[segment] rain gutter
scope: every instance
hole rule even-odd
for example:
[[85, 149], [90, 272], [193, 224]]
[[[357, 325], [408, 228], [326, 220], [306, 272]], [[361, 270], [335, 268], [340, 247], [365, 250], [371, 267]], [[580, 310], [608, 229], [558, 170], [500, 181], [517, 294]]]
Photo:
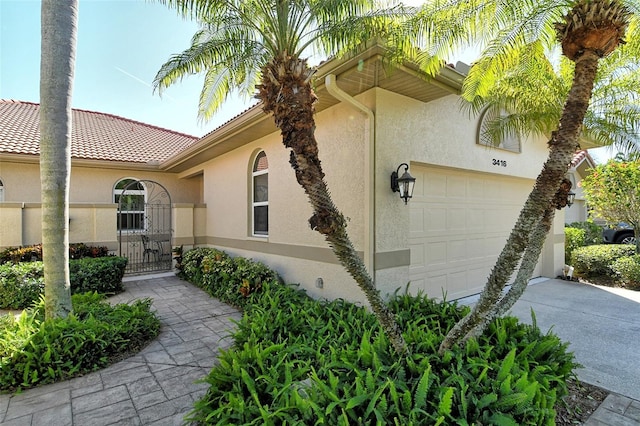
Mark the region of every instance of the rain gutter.
[[370, 273], [375, 282], [375, 183], [375, 116], [372, 110], [360, 102], [338, 87], [335, 74], [329, 74], [325, 76], [325, 88], [333, 97], [348, 104], [365, 115], [364, 162], [364, 202], [365, 206], [364, 225], [364, 262]]

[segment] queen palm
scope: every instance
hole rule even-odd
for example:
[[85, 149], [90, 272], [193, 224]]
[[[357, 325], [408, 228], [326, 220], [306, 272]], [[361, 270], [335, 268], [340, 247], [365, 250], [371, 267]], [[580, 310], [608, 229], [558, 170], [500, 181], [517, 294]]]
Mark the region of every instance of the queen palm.
[[386, 13], [374, 11], [375, 2], [370, 0], [259, 0], [253, 1], [231, 0], [159, 0], [184, 14], [198, 19], [202, 28], [193, 38], [190, 48], [174, 56], [162, 66], [155, 79], [154, 86], [162, 90], [186, 75], [205, 72], [205, 80], [200, 99], [200, 115], [205, 118], [210, 118], [232, 90], [238, 88], [251, 95], [256, 91], [264, 112], [273, 114], [276, 125], [281, 132], [284, 146], [291, 150], [290, 163], [313, 208], [309, 225], [323, 235], [340, 261], [364, 292], [374, 312], [398, 354], [406, 351], [406, 345], [393, 315], [380, 296], [362, 261], [357, 254], [347, 234], [346, 221], [331, 199], [324, 177], [315, 137], [314, 106], [316, 99], [312, 86], [314, 69], [309, 66], [305, 57], [313, 47], [314, 53], [325, 56], [354, 48], [374, 35]]
[[[562, 115], [562, 101], [566, 98], [571, 86], [573, 73], [573, 62], [563, 56], [554, 64], [537, 42], [537, 48], [529, 48], [519, 53], [527, 56], [520, 64], [499, 78], [484, 97], [475, 97], [468, 105], [474, 112], [487, 108], [496, 111], [493, 115], [496, 119], [487, 123], [485, 138], [497, 144], [502, 138], [515, 133], [522, 135], [532, 134], [549, 135]], [[599, 146], [610, 146], [622, 152], [638, 153], [640, 141], [636, 130], [640, 127], [640, 87], [636, 83], [640, 78], [640, 66], [637, 61], [639, 41], [633, 38], [623, 49], [618, 49], [601, 61], [592, 92], [590, 106], [585, 115], [580, 139]], [[484, 319], [483, 323], [489, 322], [496, 316], [507, 312], [523, 293], [539, 258], [544, 241], [551, 226], [555, 210], [553, 206], [546, 210], [540, 223], [532, 233], [511, 289], [494, 308], [493, 313]], [[554, 204], [557, 209], [566, 206], [566, 192], [571, 189], [567, 180]]]
[[41, 12], [42, 39], [41, 44], [40, 105], [39, 111], [40, 129], [40, 164], [42, 203], [42, 227], [45, 297], [45, 318], [66, 317], [72, 310], [69, 276], [68, 228], [69, 220], [68, 205], [71, 164], [71, 97], [74, 71], [78, 5], [77, 0], [42, 0]]
[[[578, 0], [570, 3], [547, 0], [533, 2], [524, 0], [509, 2], [484, 0], [470, 1], [447, 0], [430, 2], [417, 17], [418, 36], [429, 37], [427, 47], [432, 46], [430, 53], [441, 54], [457, 42], [467, 42], [474, 37], [482, 37], [486, 42], [482, 57], [472, 68], [465, 84], [463, 96], [470, 101], [487, 96], [495, 82], [514, 66], [530, 66], [533, 62], [526, 62], [527, 58], [540, 58], [534, 52], [543, 48], [550, 49], [559, 41], [564, 56], [574, 63], [573, 79], [556, 129], [552, 131], [548, 144], [550, 149], [549, 156], [488, 279], [479, 301], [468, 315], [455, 325], [441, 344], [440, 353], [454, 345], [482, 332], [487, 317], [495, 312], [505, 285], [523, 259], [523, 254], [529, 245], [538, 243], [531, 237], [543, 238], [550, 210], [554, 208], [554, 200], [562, 190], [561, 185], [573, 156], [579, 145], [579, 137], [590, 99], [600, 60], [613, 52], [622, 41], [630, 18], [630, 10], [616, 0]], [[436, 28], [420, 24], [426, 20], [435, 19], [442, 24]], [[637, 3], [627, 2], [634, 6], [631, 10], [637, 10]], [[527, 48], [534, 53], [526, 56]]]

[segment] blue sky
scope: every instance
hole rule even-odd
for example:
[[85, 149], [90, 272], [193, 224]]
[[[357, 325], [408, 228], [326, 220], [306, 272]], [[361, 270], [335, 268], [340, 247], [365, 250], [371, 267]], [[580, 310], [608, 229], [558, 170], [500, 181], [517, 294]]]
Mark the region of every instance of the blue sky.
[[[151, 83], [160, 66], [173, 55], [189, 47], [192, 35], [199, 29], [194, 22], [184, 20], [173, 10], [149, 0], [79, 0], [78, 40], [73, 98], [73, 107], [113, 114], [196, 136], [202, 136], [230, 119], [252, 104], [254, 100], [231, 98], [206, 125], [197, 119], [197, 106], [203, 80], [203, 76], [190, 76], [163, 92], [162, 97], [152, 91]], [[0, 98], [35, 102], [39, 102], [40, 19], [40, 0], [0, 0]], [[603, 149], [590, 151], [597, 161], [605, 161], [609, 154]], [[461, 60], [469, 62], [473, 56], [466, 51]], [[421, 0], [405, 0], [405, 4], [420, 4]]]
[[[191, 76], [165, 91], [161, 97], [152, 90], [151, 84], [157, 71], [170, 56], [187, 48], [198, 27], [195, 23], [181, 19], [175, 11], [156, 3], [143, 0], [80, 0], [76, 65], [72, 107], [113, 114], [197, 136], [204, 135], [251, 105], [252, 100], [228, 102], [214, 119], [204, 126], [197, 118], [197, 106], [203, 78], [199, 76]], [[40, 26], [40, 2], [36, 0], [0, 0], [0, 98], [39, 102]]]

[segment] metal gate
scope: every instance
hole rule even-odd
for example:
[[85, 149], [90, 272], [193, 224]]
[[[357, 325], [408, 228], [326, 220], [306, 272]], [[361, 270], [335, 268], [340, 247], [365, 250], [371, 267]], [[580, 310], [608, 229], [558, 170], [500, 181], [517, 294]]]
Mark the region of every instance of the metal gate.
[[170, 195], [164, 186], [154, 181], [126, 179], [119, 182], [115, 193], [118, 206], [118, 216], [119, 244], [120, 256], [128, 257], [128, 264], [125, 272], [130, 274], [167, 271], [172, 269], [172, 212]]

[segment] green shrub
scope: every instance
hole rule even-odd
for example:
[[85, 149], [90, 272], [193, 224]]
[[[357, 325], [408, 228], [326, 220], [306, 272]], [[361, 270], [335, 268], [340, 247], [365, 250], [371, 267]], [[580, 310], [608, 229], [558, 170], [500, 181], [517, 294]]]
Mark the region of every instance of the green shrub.
[[201, 265], [203, 259], [210, 254], [219, 253], [224, 253], [212, 248], [201, 247], [190, 250], [183, 254], [182, 269], [178, 272], [178, 276], [185, 279], [198, 286], [202, 285], [203, 271]]
[[241, 307], [252, 301], [254, 294], [260, 291], [264, 282], [279, 281], [279, 275], [262, 263], [241, 257], [232, 258], [226, 253], [217, 249], [205, 248], [197, 248], [184, 254], [182, 262], [182, 269], [180, 276], [206, 291], [210, 295], [234, 306]]
[[586, 231], [582, 229], [570, 227], [564, 227], [565, 241], [565, 263], [569, 263], [571, 259], [571, 255], [576, 248], [585, 246], [585, 237]]
[[291, 287], [270, 282], [264, 284], [259, 299], [245, 307], [245, 314], [234, 336], [235, 346], [221, 354], [219, 361], [205, 380], [210, 386], [203, 398], [196, 403], [187, 420], [200, 424], [317, 424], [338, 425], [361, 424], [537, 424], [554, 424], [556, 400], [567, 394], [566, 382], [576, 365], [565, 344], [552, 334], [542, 334], [537, 327], [520, 324], [512, 317], [495, 320], [481, 338], [469, 341], [463, 349], [457, 347], [440, 357], [436, 351], [448, 331], [468, 310], [449, 303], [439, 303], [423, 297], [402, 296], [391, 300], [391, 307], [396, 313], [412, 355], [398, 358], [372, 314], [365, 309], [341, 300], [327, 302], [315, 301]]
[[[42, 247], [41, 243], [36, 245], [21, 247], [10, 247], [5, 249], [0, 252], [0, 264], [7, 263], [16, 263], [36, 261], [42, 261]], [[79, 259], [87, 257], [105, 257], [109, 255], [109, 251], [107, 247], [102, 247], [88, 246], [83, 243], [74, 243], [69, 245], [69, 259]]]
[[70, 261], [70, 273], [71, 289], [72, 293], [96, 292], [103, 294], [115, 294], [124, 291], [122, 281], [128, 260], [124, 257], [108, 256], [110, 257], [88, 258], [84, 258]]
[[72, 295], [74, 314], [64, 319], [44, 320], [44, 304], [42, 300], [31, 309], [26, 309], [20, 316], [4, 315], [0, 321], [0, 390], [15, 390], [64, 380], [99, 369], [126, 355], [137, 351], [158, 335], [160, 328], [160, 321], [150, 309], [151, 300], [138, 300], [130, 305], [122, 304], [111, 306], [103, 300], [104, 296], [94, 293]]
[[622, 257], [613, 262], [611, 266], [612, 271], [616, 274], [624, 285], [629, 288], [640, 288], [640, 255], [632, 255], [634, 256]]
[[622, 257], [635, 255], [635, 245], [616, 245], [594, 245], [577, 248], [573, 252], [571, 260], [571, 265], [575, 267], [576, 272], [586, 277], [607, 276], [615, 277], [615, 273], [610, 269], [614, 261]]
[[[124, 291], [122, 280], [128, 259], [123, 257], [109, 256], [109, 257], [74, 259], [69, 261], [71, 293], [79, 293], [94, 291], [103, 294], [114, 294]], [[44, 290], [43, 265], [42, 261], [13, 264], [6, 264], [0, 265], [0, 308], [24, 309], [36, 302]]]
[[595, 245], [602, 244], [603, 240], [603, 227], [594, 223], [593, 221], [589, 220], [584, 222], [573, 222], [566, 226], [573, 228], [581, 229], [585, 231], [584, 241], [584, 245]]
[[28, 307], [35, 302], [44, 291], [43, 266], [42, 262], [26, 262], [17, 264], [0, 264], [0, 308], [9, 308], [20, 309]]

